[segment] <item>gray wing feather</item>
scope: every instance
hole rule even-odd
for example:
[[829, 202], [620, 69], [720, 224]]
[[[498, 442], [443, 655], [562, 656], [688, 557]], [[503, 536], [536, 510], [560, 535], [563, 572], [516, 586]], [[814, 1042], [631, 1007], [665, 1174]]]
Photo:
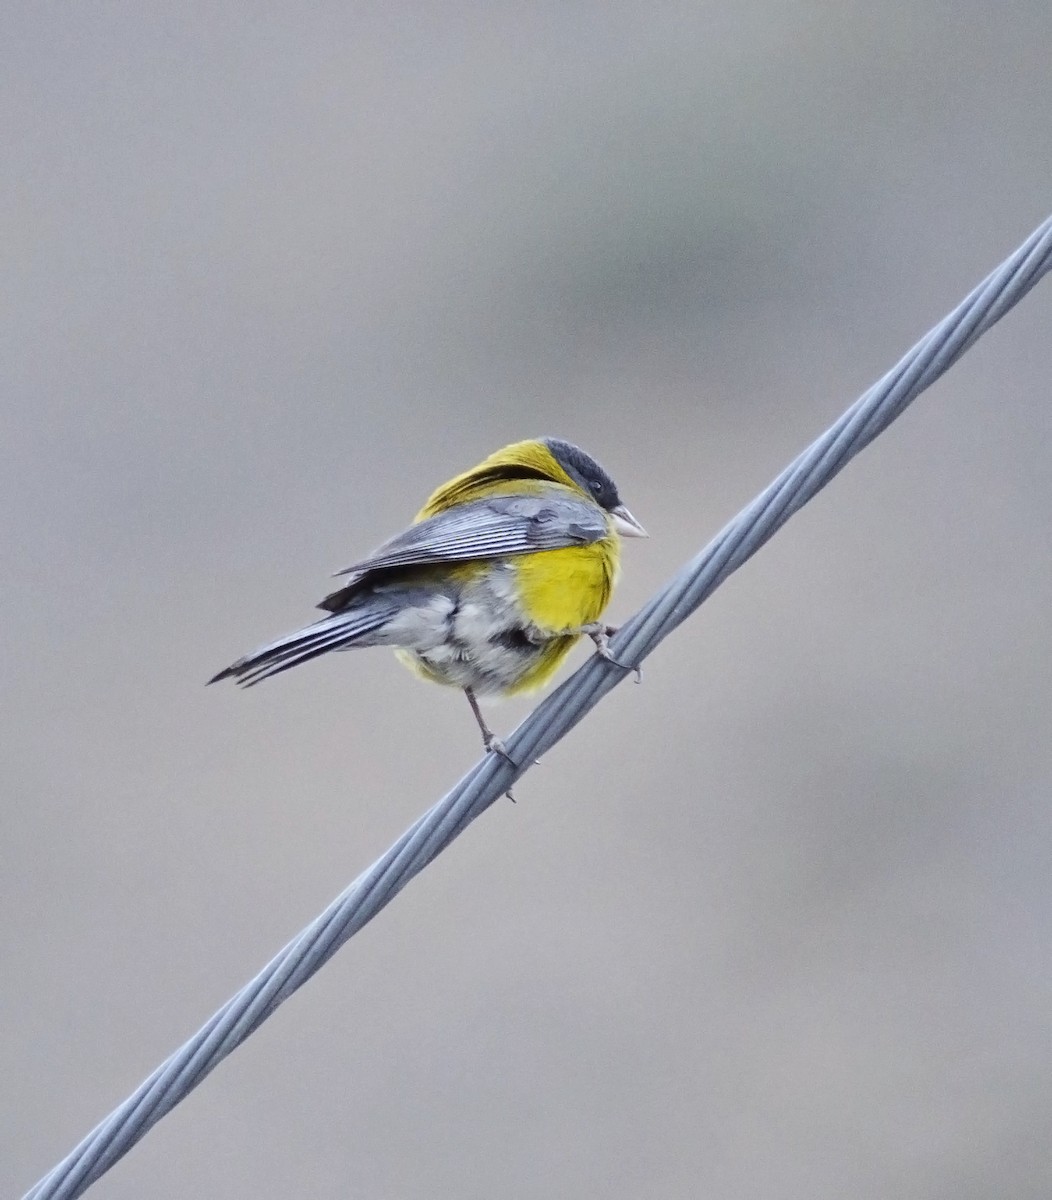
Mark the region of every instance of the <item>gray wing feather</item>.
[[413, 525], [378, 548], [369, 557], [336, 573], [340, 576], [364, 577], [368, 573], [389, 568], [491, 558], [593, 543], [608, 534], [606, 516], [598, 506], [568, 494], [539, 497], [497, 496], [462, 504]]
[[398, 600], [389, 599], [385, 602], [376, 601], [351, 613], [343, 613], [323, 619], [256, 649], [214, 676], [209, 683], [232, 677], [241, 685], [247, 687], [328, 651], [369, 643], [368, 637], [398, 613]]

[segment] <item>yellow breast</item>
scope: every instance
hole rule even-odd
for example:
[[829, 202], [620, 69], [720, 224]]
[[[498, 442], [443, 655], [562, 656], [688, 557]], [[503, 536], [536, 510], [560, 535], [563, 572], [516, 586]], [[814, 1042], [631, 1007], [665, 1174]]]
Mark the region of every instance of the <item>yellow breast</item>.
[[609, 601], [619, 568], [619, 539], [613, 535], [589, 546], [563, 548], [524, 555], [514, 560], [519, 584], [519, 593], [524, 615], [543, 632], [554, 635], [546, 642], [534, 663], [510, 690], [508, 694], [528, 692], [543, 686], [557, 670], [578, 639], [579, 634], [571, 632], [598, 620]]
[[619, 539], [614, 535], [589, 545], [569, 547], [526, 554], [512, 560], [516, 569], [522, 606], [529, 620], [544, 632], [554, 634], [577, 629], [598, 619], [610, 600], [619, 565]]

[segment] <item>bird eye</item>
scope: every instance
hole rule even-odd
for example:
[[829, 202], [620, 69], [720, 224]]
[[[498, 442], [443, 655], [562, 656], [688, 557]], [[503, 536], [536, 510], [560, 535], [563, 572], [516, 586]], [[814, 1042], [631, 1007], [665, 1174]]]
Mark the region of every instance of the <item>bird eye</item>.
[[602, 485], [600, 481], [596, 480], [592, 480], [590, 485], [593, 490], [598, 493], [602, 490]]

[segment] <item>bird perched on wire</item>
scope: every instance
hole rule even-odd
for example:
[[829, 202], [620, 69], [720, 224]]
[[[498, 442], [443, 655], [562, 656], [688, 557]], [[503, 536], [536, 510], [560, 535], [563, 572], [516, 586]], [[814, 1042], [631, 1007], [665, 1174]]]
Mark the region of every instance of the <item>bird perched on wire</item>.
[[330, 614], [237, 660], [208, 682], [232, 677], [246, 687], [329, 651], [374, 646], [393, 647], [401, 661], [424, 678], [465, 691], [487, 749], [506, 753], [482, 717], [477, 696], [524, 693], [546, 684], [580, 636], [590, 636], [602, 657], [611, 658], [606, 642], [613, 628], [600, 623], [619, 571], [620, 537], [645, 537], [646, 532], [621, 501], [614, 481], [593, 458], [571, 443], [553, 437], [511, 443], [437, 489], [407, 528], [360, 561], [336, 573], [346, 581], [317, 606]]

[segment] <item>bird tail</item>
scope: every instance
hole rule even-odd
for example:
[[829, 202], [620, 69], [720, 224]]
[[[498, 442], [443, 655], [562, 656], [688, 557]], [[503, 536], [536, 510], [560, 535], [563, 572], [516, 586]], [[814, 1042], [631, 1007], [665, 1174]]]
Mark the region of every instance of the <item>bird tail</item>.
[[396, 610], [385, 605], [374, 604], [332, 615], [265, 645], [242, 657], [209, 680], [209, 684], [232, 677], [243, 687], [248, 687], [331, 650], [349, 648], [354, 646], [376, 644], [367, 636], [384, 625]]

